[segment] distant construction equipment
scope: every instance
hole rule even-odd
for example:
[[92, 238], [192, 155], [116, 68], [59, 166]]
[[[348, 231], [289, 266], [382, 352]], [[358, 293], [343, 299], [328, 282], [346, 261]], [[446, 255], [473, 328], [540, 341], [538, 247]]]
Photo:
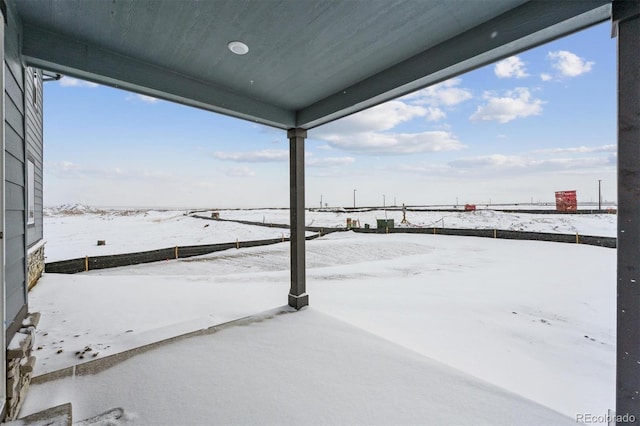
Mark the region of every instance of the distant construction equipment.
[[573, 212], [577, 211], [577, 198], [575, 189], [568, 191], [555, 191], [556, 207], [556, 211], [567, 212]]

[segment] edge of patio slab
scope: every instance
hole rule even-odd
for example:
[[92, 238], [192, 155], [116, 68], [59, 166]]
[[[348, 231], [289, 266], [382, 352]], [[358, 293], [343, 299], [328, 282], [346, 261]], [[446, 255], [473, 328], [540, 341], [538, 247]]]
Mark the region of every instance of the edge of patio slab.
[[241, 326], [263, 321], [279, 315], [296, 312], [295, 308], [286, 305], [252, 315], [208, 327], [168, 338], [100, 358], [99, 358], [32, 377], [31, 384], [40, 384], [66, 377], [88, 375], [95, 374], [110, 368], [130, 358], [168, 344], [173, 343], [189, 338], [197, 336], [212, 334], [231, 327], [237, 326]]
[[28, 425], [39, 426], [45, 425], [48, 426], [72, 426], [72, 406], [70, 402], [40, 411], [18, 419], [4, 423], [1, 423], [2, 426], [30, 426]]

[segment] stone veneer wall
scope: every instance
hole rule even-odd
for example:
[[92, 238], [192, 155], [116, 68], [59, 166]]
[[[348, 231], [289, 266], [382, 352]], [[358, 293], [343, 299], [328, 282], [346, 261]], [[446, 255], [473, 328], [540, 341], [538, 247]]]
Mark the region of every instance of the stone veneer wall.
[[41, 241], [28, 250], [28, 289], [30, 290], [36, 284], [38, 280], [41, 276], [44, 271], [45, 265], [45, 261], [44, 248], [45, 246], [44, 241]]
[[28, 315], [22, 324], [23, 328], [18, 331], [9, 344], [7, 350], [7, 411], [5, 420], [15, 420], [26, 397], [26, 394], [29, 387], [36, 359], [31, 353], [35, 342], [35, 331], [40, 318], [40, 313], [33, 313]]

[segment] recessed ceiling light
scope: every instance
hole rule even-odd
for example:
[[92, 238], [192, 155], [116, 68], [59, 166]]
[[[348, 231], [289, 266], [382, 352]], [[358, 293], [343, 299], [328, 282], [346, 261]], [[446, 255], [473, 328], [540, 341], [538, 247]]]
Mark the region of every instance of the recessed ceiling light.
[[232, 41], [228, 43], [228, 49], [233, 53], [239, 55], [243, 55], [249, 52], [249, 47], [244, 43], [240, 41]]

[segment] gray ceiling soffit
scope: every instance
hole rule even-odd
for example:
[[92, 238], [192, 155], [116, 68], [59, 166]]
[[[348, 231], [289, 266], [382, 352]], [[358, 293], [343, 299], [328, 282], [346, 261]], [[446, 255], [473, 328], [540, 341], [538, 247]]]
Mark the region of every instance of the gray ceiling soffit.
[[[199, 1], [145, 0], [13, 0], [8, 2], [20, 13], [23, 24], [68, 37], [77, 41], [150, 64], [224, 88], [233, 93], [293, 111], [305, 108], [344, 88], [352, 85], [526, 2], [527, 0], [216, 0]], [[250, 54], [240, 57], [233, 55], [227, 50], [227, 42], [240, 39], [250, 46]]]
[[563, 0], [554, 2], [540, 1], [529, 2], [421, 53], [299, 111], [296, 117], [296, 126], [310, 129], [437, 83], [480, 67], [605, 21], [610, 18], [611, 5], [609, 0], [577, 1]]
[[242, 96], [228, 90], [163, 68], [64, 36], [25, 24], [23, 28], [22, 54], [26, 64], [46, 70], [167, 100], [283, 129], [295, 127], [295, 112]]
[[[305, 83], [304, 72], [318, 72], [301, 68], [297, 83], [287, 79], [269, 96], [250, 86], [227, 85], [235, 76], [225, 59], [203, 48], [216, 62], [214, 66], [205, 61], [184, 64], [174, 59], [162, 43], [152, 38], [148, 46], [143, 38], [135, 38], [136, 44], [128, 44], [127, 32], [120, 33], [116, 25], [138, 25], [137, 21], [110, 21], [110, 32], [102, 33], [102, 27], [94, 28], [101, 20], [108, 19], [111, 2], [35, 1], [15, 2], [22, 14], [23, 28], [22, 54], [26, 63], [40, 68], [227, 115], [283, 129], [298, 127], [310, 129], [463, 73], [609, 19], [611, 11], [610, 0], [507, 1], [485, 3], [496, 14], [477, 19], [479, 25], [458, 28], [449, 20], [437, 30], [449, 33], [433, 33], [426, 18], [411, 21], [413, 32], [403, 28], [402, 37], [368, 32], [376, 43], [361, 37], [358, 43], [338, 37], [346, 47], [340, 49], [341, 55], [364, 47], [373, 59], [360, 69], [358, 78], [347, 77], [354, 71], [334, 73], [332, 77]], [[289, 52], [270, 49], [270, 75], [278, 77], [299, 66]], [[377, 48], [384, 38], [387, 49], [403, 43], [404, 37], [413, 37], [410, 41], [416, 49], [403, 57], [381, 55]], [[261, 2], [203, 2], [204, 9], [223, 4], [231, 13], [253, 4], [266, 5]], [[143, 9], [147, 6], [169, 5], [173, 7], [176, 2], [117, 2], [118, 7]], [[319, 58], [328, 63], [338, 63], [343, 57], [325, 49], [327, 57], [311, 55], [311, 63]], [[439, 37], [438, 42], [421, 48], [416, 39], [417, 30], [422, 31], [419, 36]], [[73, 15], [74, 5], [83, 5], [95, 23], [89, 26], [82, 13]], [[447, 1], [432, 1], [421, 5], [452, 7]], [[471, 9], [477, 11], [480, 0], [468, 2], [467, 19]], [[317, 6], [366, 4], [310, 2]], [[185, 31], [180, 35], [191, 44], [197, 42]], [[144, 16], [145, 24], [167, 24]], [[211, 73], [217, 69], [226, 70], [222, 77]], [[250, 25], [245, 36], [257, 36]], [[177, 32], [181, 23], [170, 17]], [[244, 78], [250, 76], [240, 69], [235, 69]], [[147, 46], [154, 49], [154, 55], [143, 50]], [[342, 19], [338, 25], [349, 24], [349, 19]], [[282, 0], [283, 5], [301, 5]], [[307, 17], [307, 9], [296, 11]]]

